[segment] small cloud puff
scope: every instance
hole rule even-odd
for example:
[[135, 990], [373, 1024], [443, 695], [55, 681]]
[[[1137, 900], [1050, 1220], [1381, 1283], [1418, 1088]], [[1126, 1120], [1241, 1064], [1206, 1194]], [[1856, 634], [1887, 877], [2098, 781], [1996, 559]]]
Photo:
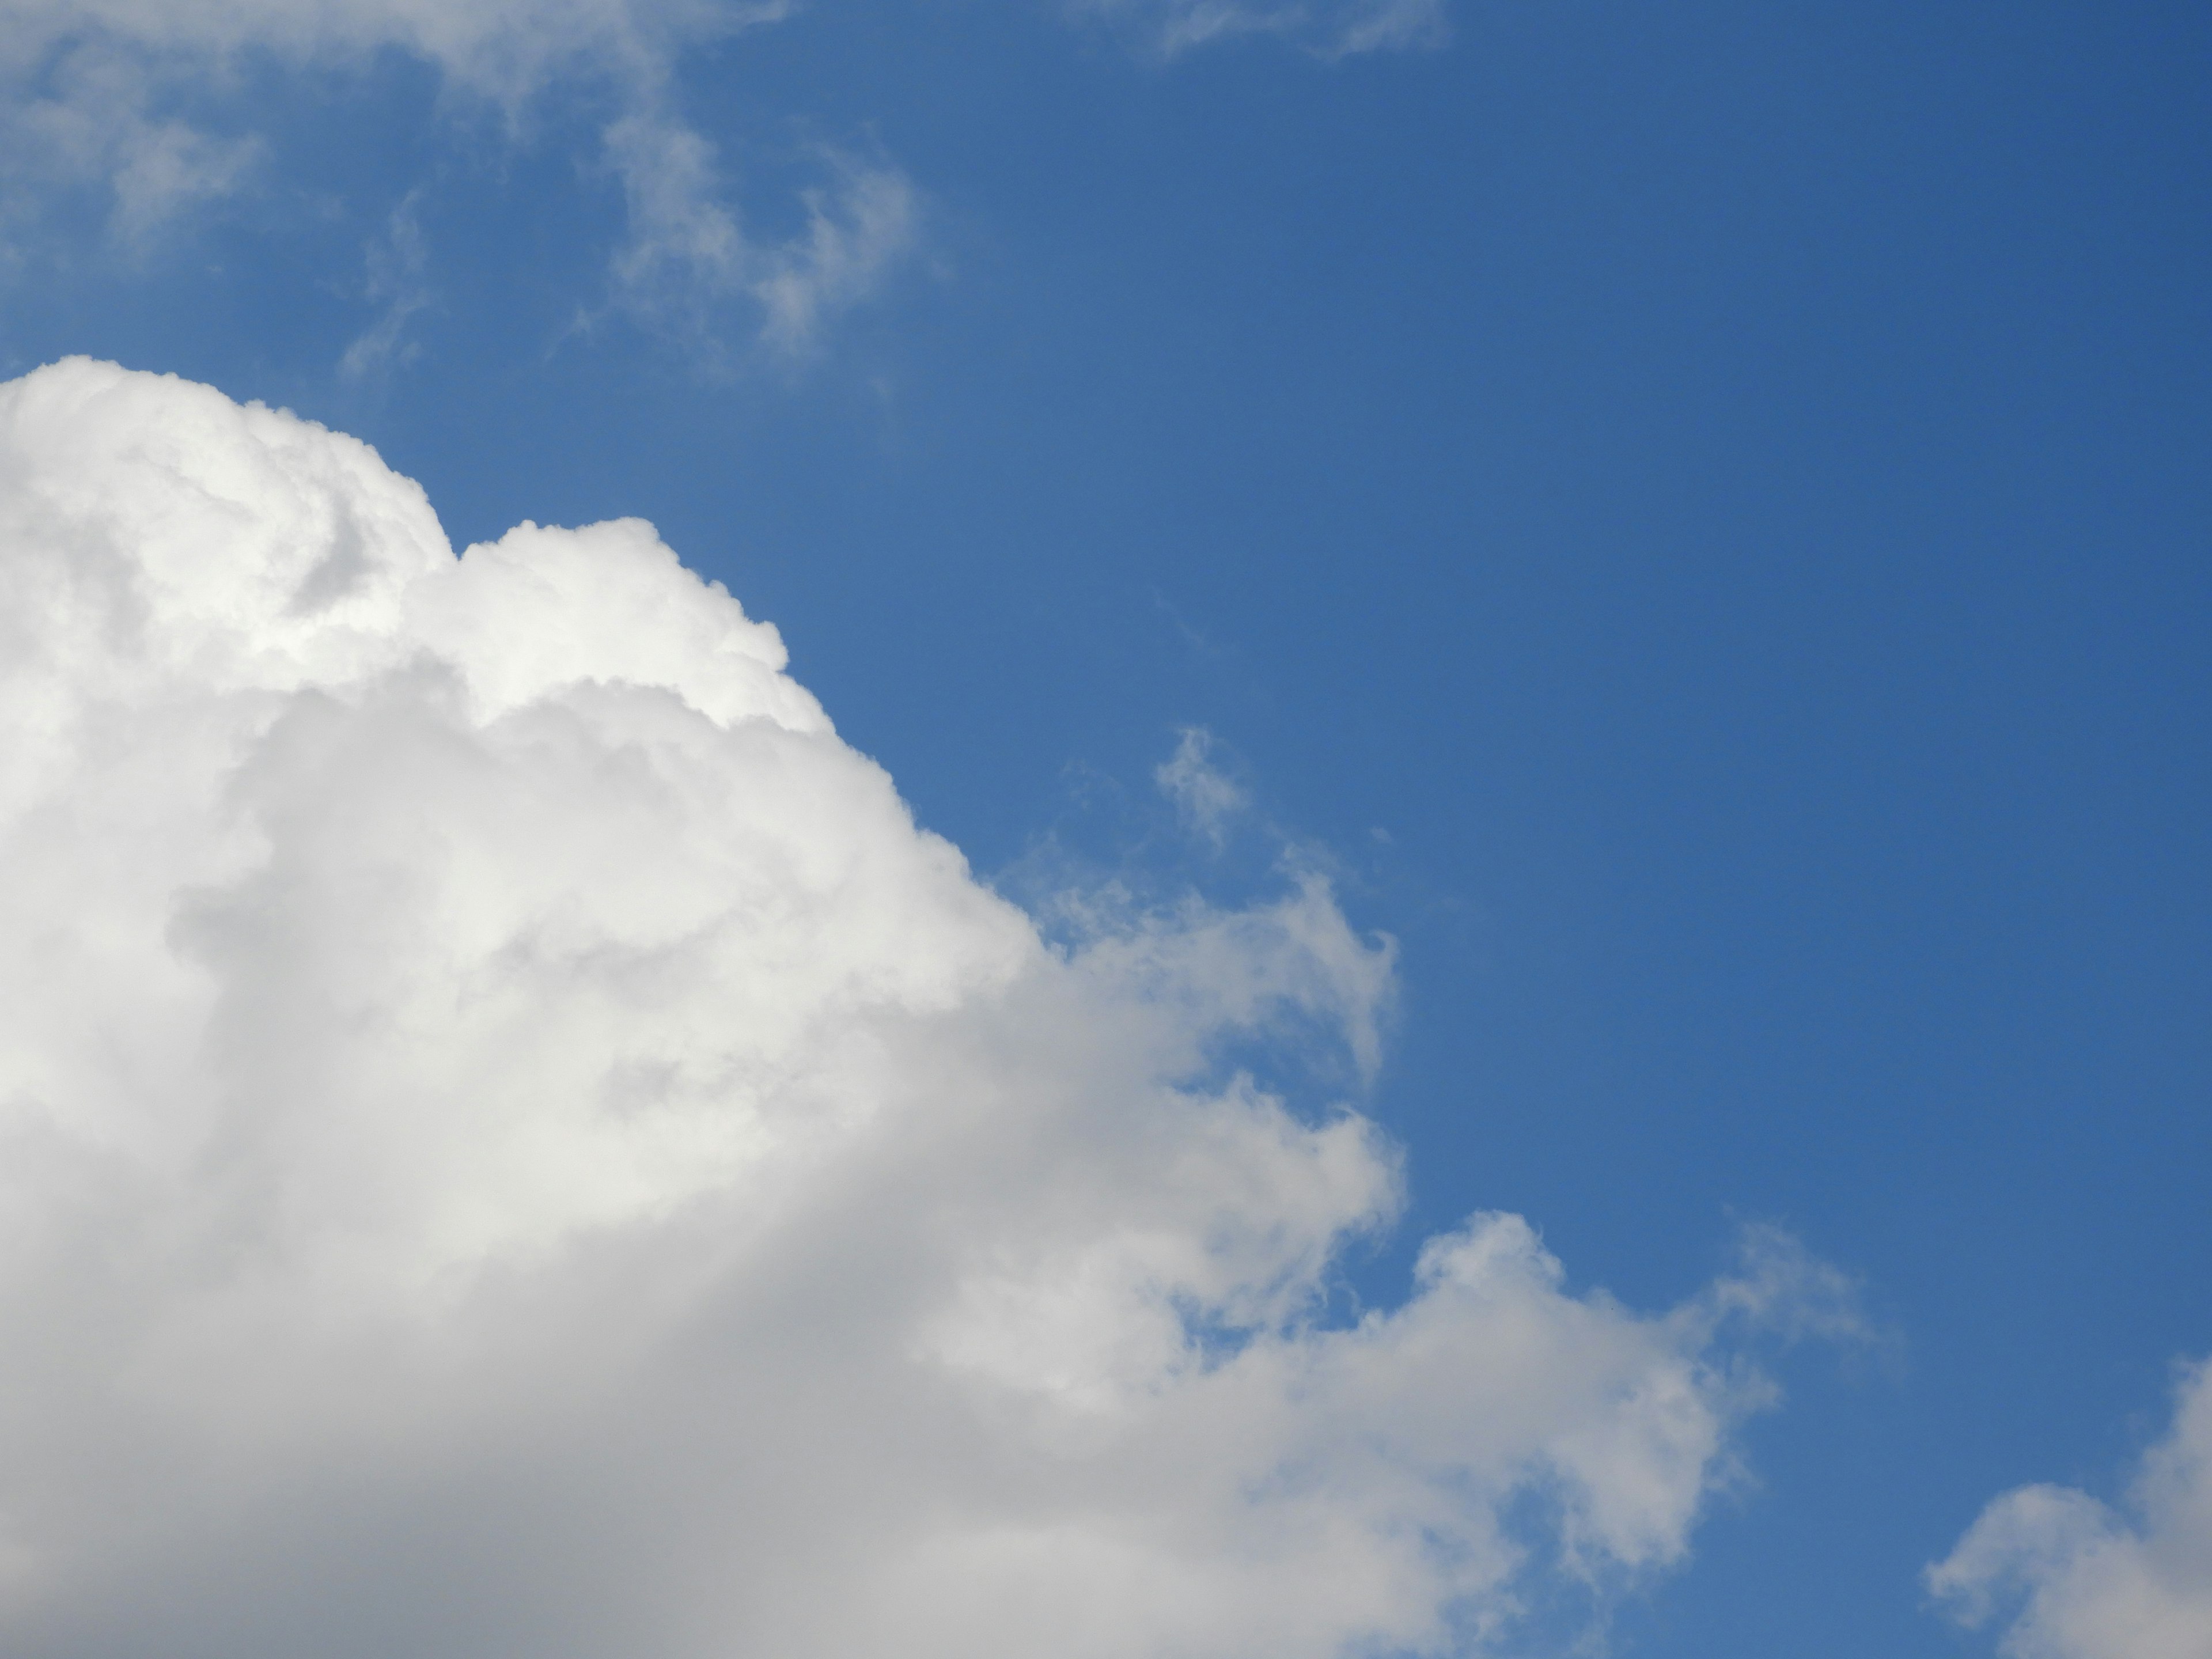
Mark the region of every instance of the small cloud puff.
[[1947, 1559], [1927, 1570], [1927, 1585], [1964, 1624], [1981, 1626], [2002, 1611], [2008, 1618], [1999, 1648], [2010, 1659], [2212, 1659], [2212, 1361], [2189, 1367], [2180, 1378], [2171, 1431], [2146, 1454], [2124, 1505], [2118, 1510], [2076, 1489], [2043, 1485], [2019, 1488], [1992, 1501]]
[[1348, 1243], [1389, 1224], [1400, 1200], [1398, 1153], [1357, 1111], [1301, 1109], [1210, 1058], [1319, 1027], [1369, 1066], [1388, 945], [1357, 935], [1318, 879], [1249, 910], [1115, 914], [1060, 945], [976, 880], [787, 673], [783, 641], [631, 520], [570, 531], [528, 525], [455, 557], [422, 493], [356, 441], [187, 383], [74, 360], [0, 387], [0, 1648], [16, 1659], [149, 1653], [570, 1656], [1281, 1659], [1491, 1651], [1562, 1583], [1594, 1591], [1677, 1563], [1761, 1387], [1729, 1351], [1742, 1316], [1789, 1319], [1790, 1262], [1764, 1242], [1748, 1273], [1657, 1316], [1575, 1292], [1525, 1221], [1485, 1214], [1428, 1243], [1401, 1304], [1332, 1319], [1328, 1283]]

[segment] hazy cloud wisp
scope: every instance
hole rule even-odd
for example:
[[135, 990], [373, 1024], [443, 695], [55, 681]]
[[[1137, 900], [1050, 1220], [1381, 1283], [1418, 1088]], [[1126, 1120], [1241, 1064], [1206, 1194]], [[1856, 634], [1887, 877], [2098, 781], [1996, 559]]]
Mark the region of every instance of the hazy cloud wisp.
[[1175, 753], [1154, 770], [1155, 781], [1190, 829], [1218, 848], [1225, 844], [1230, 823], [1249, 806], [1248, 793], [1212, 763], [1212, 735], [1203, 727], [1182, 728]]
[[815, 342], [823, 320], [868, 298], [918, 242], [919, 201], [911, 182], [896, 167], [828, 151], [820, 159], [832, 185], [804, 192], [805, 228], [786, 240], [763, 244], [747, 234], [722, 183], [713, 144], [687, 126], [650, 112], [628, 116], [607, 130], [607, 159], [623, 181], [629, 208], [629, 235], [613, 261], [617, 301], [628, 310], [699, 338], [711, 336], [714, 309], [737, 296], [749, 297], [759, 309], [761, 341], [786, 354], [801, 353]]
[[1373, 52], [1427, 48], [1443, 45], [1450, 32], [1443, 0], [1073, 0], [1073, 9], [1133, 31], [1163, 57], [1173, 58], [1194, 48], [1240, 37], [1267, 36], [1289, 41], [1321, 58], [1336, 59]]
[[367, 247], [368, 296], [382, 307], [375, 324], [349, 343], [338, 365], [342, 376], [356, 380], [373, 375], [413, 357], [418, 349], [407, 337], [409, 322], [434, 302], [427, 279], [428, 250], [419, 216], [421, 191], [411, 191], [389, 216], [384, 231]]

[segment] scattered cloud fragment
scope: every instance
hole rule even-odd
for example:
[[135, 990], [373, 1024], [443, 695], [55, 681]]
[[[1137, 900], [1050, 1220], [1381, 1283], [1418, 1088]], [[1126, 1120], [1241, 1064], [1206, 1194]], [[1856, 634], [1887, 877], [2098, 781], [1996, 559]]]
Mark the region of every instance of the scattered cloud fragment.
[[421, 187], [409, 192], [390, 215], [383, 233], [370, 243], [367, 254], [368, 297], [383, 307], [374, 325], [349, 344], [339, 362], [340, 374], [355, 380], [375, 374], [411, 358], [418, 349], [407, 337], [408, 325], [416, 314], [430, 306], [434, 296], [427, 281], [428, 250], [419, 218]]
[[157, 70], [131, 55], [56, 46], [49, 55], [29, 50], [42, 44], [36, 33], [8, 34], [26, 23], [0, 3], [0, 171], [9, 198], [0, 216], [0, 235], [21, 224], [40, 193], [97, 182], [107, 193], [105, 219], [115, 242], [133, 256], [149, 252], [162, 231], [183, 213], [237, 192], [266, 160], [266, 147], [253, 135], [205, 131], [164, 105]]
[[735, 296], [748, 297], [758, 309], [762, 343], [784, 355], [799, 355], [816, 343], [826, 319], [869, 298], [918, 244], [919, 199], [911, 182], [895, 167], [825, 151], [822, 162], [832, 185], [805, 191], [805, 228], [784, 241], [763, 244], [747, 235], [720, 177], [714, 149], [700, 133], [655, 114], [639, 113], [614, 123], [605, 136], [609, 160], [623, 181], [629, 208], [629, 236], [613, 261], [617, 301], [631, 313], [698, 339], [711, 337], [714, 312]]

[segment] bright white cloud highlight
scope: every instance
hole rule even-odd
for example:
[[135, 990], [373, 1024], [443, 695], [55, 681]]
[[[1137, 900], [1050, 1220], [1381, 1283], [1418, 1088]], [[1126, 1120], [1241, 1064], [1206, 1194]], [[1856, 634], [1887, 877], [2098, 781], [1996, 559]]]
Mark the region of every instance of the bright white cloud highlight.
[[2046, 1485], [2021, 1487], [1991, 1502], [1948, 1558], [1928, 1570], [1928, 1585], [1964, 1623], [1981, 1626], [2002, 1612], [2008, 1620], [1999, 1649], [2012, 1659], [2212, 1659], [2212, 1364], [2199, 1364], [2183, 1375], [2171, 1431], [2148, 1452], [2124, 1506], [2117, 1510], [2078, 1490]]
[[981, 884], [787, 674], [781, 641], [630, 520], [573, 531], [526, 526], [455, 558], [422, 493], [356, 441], [192, 385], [75, 360], [0, 387], [0, 1647], [15, 1659], [404, 1654], [939, 1659], [1285, 1659], [1486, 1650], [1562, 1584], [1601, 1592], [1683, 1559], [1701, 1503], [1731, 1473], [1730, 1425], [1769, 1394], [1729, 1351], [1729, 1328], [1826, 1308], [1833, 1282], [1761, 1234], [1743, 1273], [1656, 1317], [1574, 1292], [1525, 1222], [1487, 1214], [1428, 1243], [1403, 1305], [1329, 1322], [1328, 1279], [1347, 1242], [1388, 1223], [1400, 1188], [1394, 1152], [1356, 1112], [1300, 1113], [1214, 1059], [1223, 1047], [1322, 1030], [1370, 1067], [1389, 955], [1354, 933], [1317, 880], [1254, 909], [1121, 916], [1063, 949]]

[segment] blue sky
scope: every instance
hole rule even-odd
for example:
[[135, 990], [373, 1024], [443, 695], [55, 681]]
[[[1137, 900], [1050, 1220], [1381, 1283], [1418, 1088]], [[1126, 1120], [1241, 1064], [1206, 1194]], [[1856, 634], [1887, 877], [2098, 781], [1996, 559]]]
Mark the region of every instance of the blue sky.
[[[23, 166], [9, 186], [0, 370], [79, 352], [207, 382], [357, 434], [427, 490], [454, 543], [632, 514], [785, 635], [796, 676], [987, 878], [1060, 857], [1235, 903], [1267, 889], [1285, 841], [1328, 863], [1351, 922], [1398, 940], [1399, 1009], [1367, 1111], [1409, 1148], [1407, 1220], [1349, 1269], [1364, 1294], [1393, 1296], [1421, 1238], [1482, 1207], [1528, 1215], [1577, 1284], [1650, 1308], [1686, 1297], [1722, 1267], [1739, 1222], [1775, 1222], [1858, 1279], [1881, 1342], [1799, 1347], [1778, 1362], [1788, 1402], [1746, 1431], [1748, 1483], [1714, 1504], [1686, 1565], [1623, 1604], [1611, 1640], [1649, 1656], [1990, 1653], [1933, 1610], [1920, 1578], [2001, 1492], [2051, 1480], [2112, 1499], [2166, 1425], [2176, 1362], [2212, 1352], [2212, 846], [2207, 846], [2212, 401], [2204, 290], [2212, 14], [2185, 5], [1452, 5], [1443, 32], [1341, 53], [1339, 18], [1161, 48], [1163, 10], [822, 3], [769, 24], [671, 46], [653, 118], [714, 147], [714, 194], [769, 249], [860, 178], [896, 181], [910, 222], [790, 341], [750, 292], [679, 264], [626, 290], [617, 264], [639, 233], [601, 134], [633, 94], [596, 71], [553, 74], [507, 117], [453, 69], [404, 45], [307, 57], [267, 44], [156, 83], [147, 107], [255, 150], [234, 179], [126, 225], [106, 162]], [[1223, 849], [1176, 833], [1151, 775], [1193, 726], [1255, 805]], [[68, 39], [9, 82], [19, 106], [53, 93]]]

